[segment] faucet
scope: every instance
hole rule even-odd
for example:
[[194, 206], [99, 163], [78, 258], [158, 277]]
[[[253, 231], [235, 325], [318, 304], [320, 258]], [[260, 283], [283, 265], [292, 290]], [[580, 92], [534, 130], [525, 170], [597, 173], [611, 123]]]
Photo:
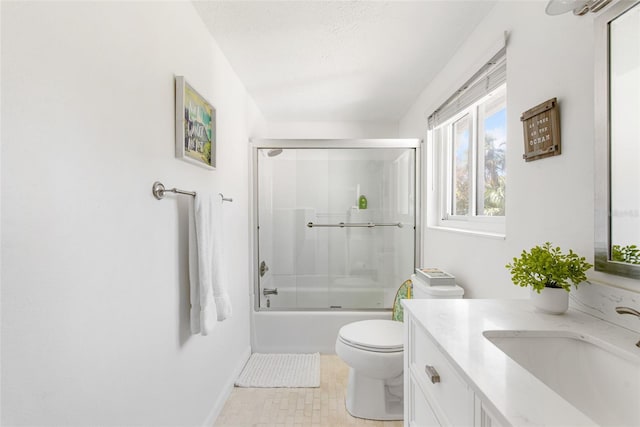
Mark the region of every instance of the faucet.
[[[616, 312], [619, 314], [629, 314], [638, 317], [639, 320], [640, 318], [640, 313], [639, 311], [629, 307], [620, 306], [615, 308]], [[636, 342], [636, 346], [640, 348], [640, 341]]]

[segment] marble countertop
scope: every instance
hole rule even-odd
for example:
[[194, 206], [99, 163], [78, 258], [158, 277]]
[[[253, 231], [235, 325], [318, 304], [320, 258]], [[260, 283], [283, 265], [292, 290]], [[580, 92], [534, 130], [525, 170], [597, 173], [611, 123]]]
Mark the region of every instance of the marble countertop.
[[488, 300], [441, 299], [437, 300], [404, 300], [403, 305], [437, 344], [441, 351], [454, 365], [463, 379], [473, 388], [475, 393], [501, 418], [500, 422], [516, 426], [557, 426], [596, 425], [593, 421], [501, 351], [483, 335], [484, 331], [512, 330], [567, 331], [600, 339], [635, 355], [639, 350], [635, 345], [639, 338], [637, 333], [573, 309], [562, 315], [553, 315], [536, 312], [528, 300]]

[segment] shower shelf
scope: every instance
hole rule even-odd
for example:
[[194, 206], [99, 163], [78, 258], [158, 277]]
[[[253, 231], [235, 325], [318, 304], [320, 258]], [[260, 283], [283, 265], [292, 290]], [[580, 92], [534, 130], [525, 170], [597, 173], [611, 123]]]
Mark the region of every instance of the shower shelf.
[[395, 227], [402, 228], [403, 226], [402, 222], [392, 223], [370, 223], [372, 222], [364, 223], [346, 223], [342, 222], [335, 224], [314, 224], [313, 222], [309, 222], [306, 226], [309, 228], [318, 227], [337, 227], [341, 228], [352, 227], [363, 227], [367, 228], [382, 227]]

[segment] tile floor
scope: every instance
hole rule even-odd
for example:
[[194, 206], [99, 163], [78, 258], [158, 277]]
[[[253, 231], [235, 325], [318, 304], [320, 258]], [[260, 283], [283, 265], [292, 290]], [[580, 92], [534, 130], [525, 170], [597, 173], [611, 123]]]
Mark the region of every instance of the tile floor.
[[345, 408], [344, 399], [348, 375], [348, 366], [335, 355], [321, 355], [321, 388], [234, 388], [231, 395], [216, 422], [215, 427], [331, 427], [354, 426], [403, 427], [402, 421], [377, 421], [358, 419], [349, 415]]

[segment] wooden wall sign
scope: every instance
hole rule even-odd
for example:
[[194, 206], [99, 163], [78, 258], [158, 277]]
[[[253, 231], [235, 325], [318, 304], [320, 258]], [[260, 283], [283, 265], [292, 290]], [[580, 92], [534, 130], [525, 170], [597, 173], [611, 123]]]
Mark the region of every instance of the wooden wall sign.
[[560, 122], [559, 117], [559, 109], [557, 103], [557, 99], [553, 98], [539, 105], [528, 110], [522, 114], [520, 119], [523, 123], [524, 137], [524, 153], [523, 157], [527, 162], [561, 154]]

